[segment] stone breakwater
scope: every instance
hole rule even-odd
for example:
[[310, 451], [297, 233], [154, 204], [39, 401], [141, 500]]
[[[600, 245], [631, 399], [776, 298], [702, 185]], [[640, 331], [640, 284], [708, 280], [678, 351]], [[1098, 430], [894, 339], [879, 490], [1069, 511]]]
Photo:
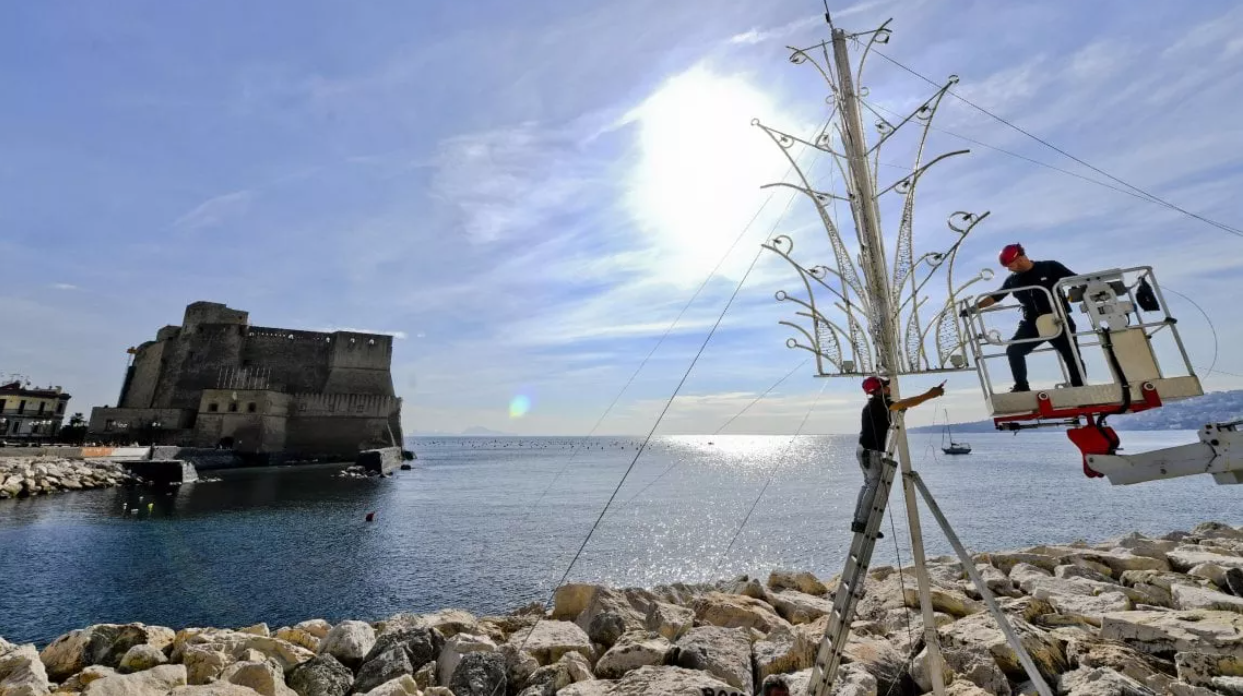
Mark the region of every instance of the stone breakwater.
[[[0, 641], [0, 696], [120, 696], [348, 696], [708, 696], [754, 694], [765, 676], [785, 673], [795, 695], [806, 693], [813, 658], [826, 624], [836, 583], [802, 572], [773, 571], [765, 581], [745, 577], [713, 584], [617, 589], [578, 583], [559, 588], [550, 611], [536, 605], [502, 616], [478, 616], [452, 609], [429, 614], [399, 614], [378, 622], [310, 620], [273, 630], [264, 624], [237, 629], [101, 624], [69, 632], [42, 649]], [[1066, 696], [1205, 696], [1243, 693], [1243, 529], [1209, 522], [1155, 539], [1133, 534], [1101, 543], [1076, 543], [979, 554], [973, 560], [1048, 684]], [[895, 696], [931, 693], [917, 594], [910, 568], [872, 568], [835, 692], [839, 696]], [[936, 623], [945, 658], [946, 693], [955, 696], [1035, 694], [1021, 666], [957, 561], [945, 556], [930, 562]]]
[[37, 458], [0, 458], [0, 498], [19, 498], [65, 491], [112, 487], [136, 481], [120, 464], [103, 460], [80, 460]]

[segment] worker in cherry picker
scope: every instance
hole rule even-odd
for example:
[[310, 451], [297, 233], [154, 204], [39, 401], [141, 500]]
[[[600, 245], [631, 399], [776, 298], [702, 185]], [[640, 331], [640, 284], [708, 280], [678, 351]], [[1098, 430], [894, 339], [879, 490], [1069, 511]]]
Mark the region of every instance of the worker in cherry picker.
[[[1054, 287], [1060, 280], [1077, 275], [1060, 262], [1049, 260], [1032, 261], [1028, 258], [1022, 244], [1006, 245], [999, 254], [999, 262], [1011, 272], [1004, 282], [999, 292], [984, 298], [976, 305], [975, 310], [986, 308], [999, 302], [1012, 292], [1022, 308], [1022, 319], [1011, 341], [1039, 338], [1037, 320], [1040, 316], [1054, 313], [1049, 298], [1055, 292]], [[1069, 375], [1071, 387], [1079, 387], [1085, 385], [1076, 356], [1078, 344], [1073, 335], [1077, 327], [1070, 316], [1070, 307], [1065, 298], [1060, 297], [1067, 323], [1063, 332], [1048, 341], [1060, 354]], [[1044, 341], [1032, 341], [1021, 343], [1010, 343], [1006, 351], [1014, 380], [1013, 392], [1029, 392], [1026, 357]], [[1017, 290], [1011, 289], [1038, 286], [1048, 289], [1049, 294], [1033, 289]], [[965, 316], [974, 310], [968, 308], [961, 313]]]
[[[890, 396], [889, 379], [871, 375], [863, 381], [863, 388], [869, 399], [862, 412], [862, 428], [856, 452], [857, 458], [864, 475], [864, 482], [859, 494], [851, 528], [852, 532], [859, 533], [865, 530], [872, 502], [881, 481], [892, 412], [907, 410], [944, 394], [944, 382], [920, 395], [894, 402]], [[884, 534], [877, 532], [877, 538], [882, 538]]]

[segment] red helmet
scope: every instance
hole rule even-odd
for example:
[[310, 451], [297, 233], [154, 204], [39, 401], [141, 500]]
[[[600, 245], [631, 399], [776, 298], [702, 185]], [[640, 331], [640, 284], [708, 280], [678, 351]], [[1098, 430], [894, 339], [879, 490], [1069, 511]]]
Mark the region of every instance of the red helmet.
[[999, 255], [999, 261], [1002, 266], [1007, 266], [1015, 261], [1019, 256], [1025, 255], [1025, 250], [1021, 244], [1016, 243], [1007, 245], [1002, 249]]
[[869, 376], [863, 381], [862, 386], [865, 393], [872, 394], [882, 390], [889, 383], [888, 379], [875, 376]]

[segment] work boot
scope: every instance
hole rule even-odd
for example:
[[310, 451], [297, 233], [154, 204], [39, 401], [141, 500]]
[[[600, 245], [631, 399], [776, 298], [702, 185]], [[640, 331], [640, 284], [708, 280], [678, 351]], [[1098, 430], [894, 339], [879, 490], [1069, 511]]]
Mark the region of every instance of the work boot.
[[1025, 384], [1015, 384], [1009, 391], [1012, 393], [1031, 392], [1029, 385]]
[[[852, 533], [864, 533], [866, 530], [866, 523], [852, 522], [851, 529]], [[884, 537], [883, 533], [878, 531], [876, 537], [878, 539]]]

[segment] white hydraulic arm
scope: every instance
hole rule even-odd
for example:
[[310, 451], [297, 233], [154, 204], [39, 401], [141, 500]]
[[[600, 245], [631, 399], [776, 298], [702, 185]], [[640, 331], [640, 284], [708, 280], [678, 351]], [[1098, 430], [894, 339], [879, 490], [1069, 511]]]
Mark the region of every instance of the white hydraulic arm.
[[1086, 459], [1088, 466], [1107, 477], [1113, 485], [1125, 485], [1198, 474], [1212, 474], [1217, 484], [1243, 484], [1243, 431], [1239, 430], [1240, 421], [1206, 425], [1198, 431], [1201, 442], [1135, 454], [1088, 455]]

